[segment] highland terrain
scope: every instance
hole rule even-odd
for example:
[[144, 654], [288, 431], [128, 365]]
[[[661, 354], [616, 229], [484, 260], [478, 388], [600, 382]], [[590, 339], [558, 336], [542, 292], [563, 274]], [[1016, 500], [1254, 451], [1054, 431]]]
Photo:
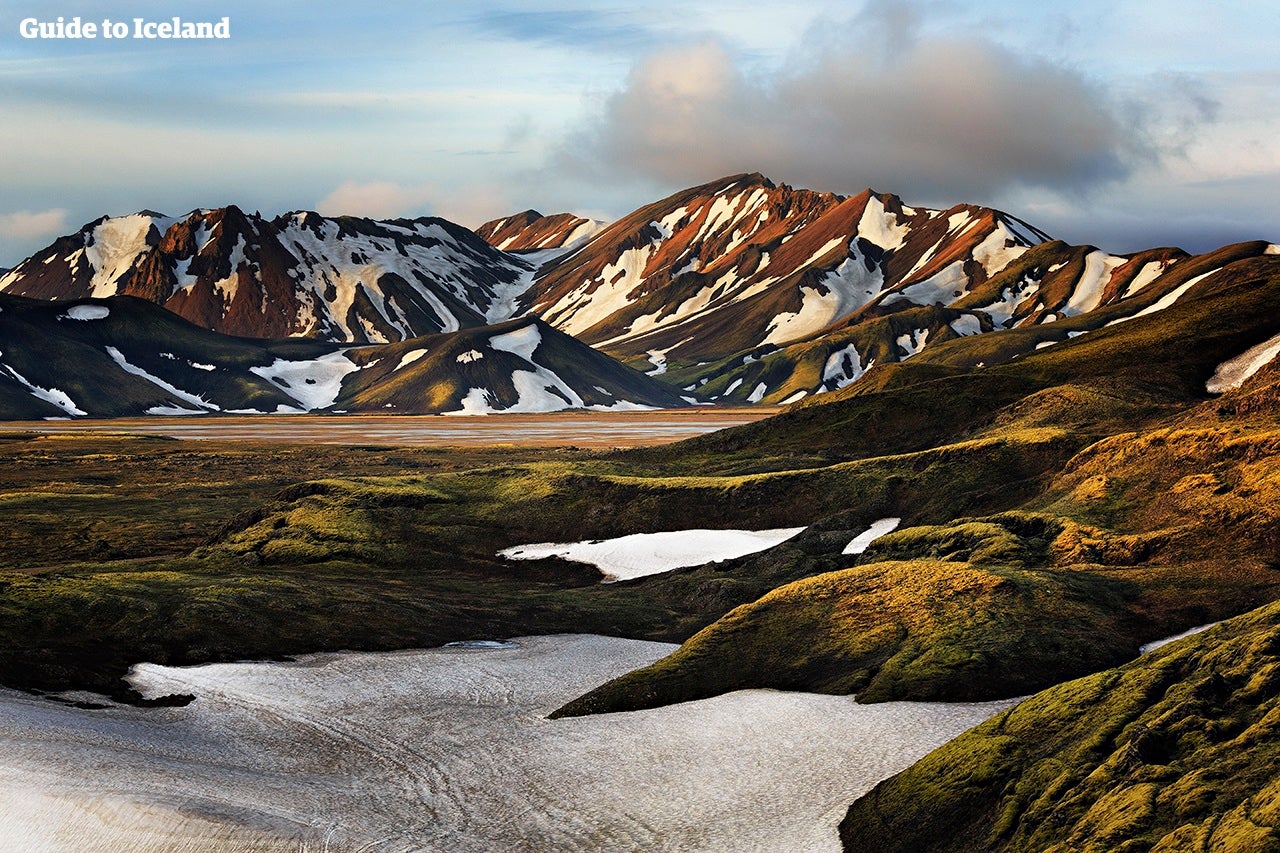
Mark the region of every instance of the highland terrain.
[[[759, 175], [737, 175], [683, 191], [610, 224], [528, 211], [469, 231], [442, 221], [329, 219], [301, 212], [268, 220], [230, 208], [169, 220], [150, 213], [93, 222], [0, 277], [0, 410], [8, 419], [270, 412], [486, 413], [706, 405], [789, 404], [777, 416], [674, 444], [621, 450], [248, 447], [102, 435], [4, 434], [0, 489], [10, 533], [0, 553], [0, 684], [43, 692], [82, 688], [139, 700], [121, 677], [138, 662], [175, 665], [346, 649], [398, 649], [535, 634], [592, 633], [681, 644], [673, 653], [586, 691], [554, 711], [557, 718], [649, 709], [756, 687], [855, 696], [860, 701], [1026, 699], [852, 802], [839, 831], [848, 849], [1276, 849], [1276, 620], [1280, 570], [1280, 247], [1260, 239], [1195, 256], [1169, 247], [1122, 256], [1058, 241], [1012, 215], [967, 205], [932, 211], [871, 190], [849, 197], [776, 185]], [[514, 562], [498, 552], [535, 542], [567, 543], [696, 528], [799, 530], [785, 542], [752, 554], [606, 584], [595, 566], [555, 557]], [[1223, 619], [1225, 624], [1139, 658], [1143, 643]]]

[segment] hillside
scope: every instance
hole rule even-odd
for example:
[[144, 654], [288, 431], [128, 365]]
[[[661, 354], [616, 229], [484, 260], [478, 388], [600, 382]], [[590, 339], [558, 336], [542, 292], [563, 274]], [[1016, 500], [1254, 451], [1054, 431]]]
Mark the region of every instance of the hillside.
[[452, 333], [417, 337], [394, 345], [347, 346], [302, 339], [264, 340], [232, 337], [202, 329], [149, 302], [131, 297], [51, 302], [0, 295], [0, 418], [17, 419], [167, 415], [294, 413], [313, 411], [374, 411], [404, 414], [556, 411], [569, 408], [611, 409], [677, 407], [685, 404], [663, 386], [532, 318]]

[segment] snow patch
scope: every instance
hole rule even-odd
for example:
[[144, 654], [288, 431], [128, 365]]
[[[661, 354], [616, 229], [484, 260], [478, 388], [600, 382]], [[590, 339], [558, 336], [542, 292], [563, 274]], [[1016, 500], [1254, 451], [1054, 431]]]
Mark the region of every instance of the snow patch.
[[929, 278], [901, 289], [898, 293], [919, 305], [930, 305], [934, 304], [947, 305], [967, 294], [968, 290], [968, 278], [964, 270], [964, 261], [956, 261]]
[[412, 350], [404, 354], [392, 372], [397, 371], [418, 360], [427, 354], [427, 349], [422, 348]]
[[1247, 350], [1243, 353], [1218, 365], [1213, 375], [1206, 383], [1206, 390], [1210, 393], [1220, 393], [1240, 387], [1248, 378], [1275, 359], [1280, 352], [1280, 334], [1277, 335]]
[[[460, 364], [471, 363], [481, 360], [484, 357], [482, 353], [474, 349], [466, 352], [462, 353], [456, 357], [455, 361]], [[411, 359], [406, 363], [410, 363], [416, 359]]]
[[864, 367], [861, 362], [861, 358], [853, 343], [830, 354], [825, 363], [823, 373], [823, 389], [828, 389], [833, 386], [838, 389], [845, 387], [860, 378], [871, 366], [874, 360], [869, 361]]
[[761, 381], [753, 390], [746, 400], [751, 403], [759, 403], [765, 395], [767, 390], [767, 384]]
[[69, 308], [63, 316], [61, 317], [79, 321], [89, 321], [105, 319], [109, 316], [110, 312], [106, 306], [96, 305], [76, 305]]
[[220, 407], [196, 395], [182, 390], [162, 379], [151, 374], [142, 368], [129, 363], [121, 351], [114, 347], [108, 346], [105, 351], [122, 369], [131, 374], [136, 375], [154, 384], [182, 401], [201, 408], [220, 412]]
[[902, 357], [904, 360], [918, 353], [925, 347], [929, 333], [928, 329], [915, 329], [913, 332], [901, 335], [896, 338], [896, 344], [905, 353]]
[[56, 388], [44, 388], [33, 384], [11, 366], [5, 365], [5, 369], [35, 397], [58, 406], [66, 411], [71, 415], [80, 416], [86, 416], [87, 412], [79, 409], [67, 394]]
[[1168, 266], [1164, 263], [1157, 261], [1147, 262], [1122, 293], [1121, 299], [1129, 298], [1160, 276]]
[[251, 366], [250, 371], [270, 381], [307, 410], [325, 408], [334, 404], [341, 390], [342, 381], [347, 375], [360, 369], [339, 350], [311, 360], [295, 361], [276, 359], [270, 366]]
[[1149, 642], [1140, 646], [1139, 651], [1140, 654], [1146, 654], [1173, 642], [1205, 631], [1217, 626], [1220, 622], [1214, 622], [1194, 627], [1171, 636]]
[[1116, 256], [1100, 251], [1093, 251], [1086, 256], [1084, 270], [1067, 304], [1062, 310], [1062, 314], [1068, 317], [1090, 312], [1099, 307], [1106, 284], [1110, 281], [1113, 271], [1118, 267], [1127, 262], [1127, 258]]
[[882, 249], [893, 250], [900, 249], [910, 232], [909, 226], [899, 223], [896, 214], [887, 212], [881, 200], [873, 196], [868, 201], [857, 227], [857, 234]]
[[91, 237], [92, 245], [85, 245], [84, 254], [94, 271], [90, 284], [92, 297], [103, 298], [117, 294], [117, 280], [130, 270], [139, 256], [148, 251], [147, 236], [153, 225], [162, 235], [175, 220], [164, 218], [156, 218], [141, 213], [121, 217], [109, 218], [94, 228]]
[[493, 396], [486, 388], [472, 387], [460, 401], [461, 409], [442, 413], [447, 416], [486, 415], [499, 411], [491, 407]]
[[980, 334], [982, 331], [980, 319], [973, 315], [967, 314], [953, 320], [949, 325], [954, 332], [962, 337]]
[[1106, 324], [1108, 326], [1113, 326], [1133, 319], [1162, 311], [1170, 307], [1182, 296], [1194, 286], [1219, 270], [1213, 270], [1194, 277], [1166, 294], [1153, 304], [1129, 316], [1118, 318]]
[[773, 547], [799, 534], [804, 527], [753, 531], [694, 529], [656, 533], [633, 534], [612, 539], [567, 543], [541, 543], [518, 546], [498, 552], [504, 558], [515, 560], [530, 560], [556, 557], [596, 565], [603, 572], [605, 582], [633, 579], [687, 567], [741, 557]]
[[875, 521], [865, 530], [848, 543], [841, 553], [845, 555], [852, 555], [864, 553], [871, 543], [882, 536], [896, 529], [902, 520], [898, 517], [887, 517]]

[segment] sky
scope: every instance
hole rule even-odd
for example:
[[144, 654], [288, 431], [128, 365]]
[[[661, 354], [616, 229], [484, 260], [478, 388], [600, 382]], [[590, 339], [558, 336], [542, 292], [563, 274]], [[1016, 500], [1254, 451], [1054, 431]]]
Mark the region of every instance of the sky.
[[[270, 216], [295, 210], [382, 217], [437, 215], [471, 226], [525, 208], [613, 219], [679, 189], [740, 172], [759, 171], [778, 183], [852, 195], [869, 186], [917, 206], [990, 205], [1014, 214], [1057, 237], [1122, 253], [1171, 244], [1199, 252], [1244, 239], [1280, 240], [1280, 4], [1267, 0], [1077, 0], [1069, 5], [992, 0], [868, 0], [862, 2], [695, 0], [600, 3], [583, 0], [339, 3], [323, 0], [0, 0], [0, 268], [101, 216], [151, 209], [172, 215], [231, 204]], [[24, 39], [21, 20], [59, 18], [231, 21], [227, 40]]]

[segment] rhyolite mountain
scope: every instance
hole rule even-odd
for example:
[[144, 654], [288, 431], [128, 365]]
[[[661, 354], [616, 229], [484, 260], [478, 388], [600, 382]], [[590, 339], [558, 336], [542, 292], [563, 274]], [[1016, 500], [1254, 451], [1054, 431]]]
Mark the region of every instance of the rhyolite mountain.
[[549, 250], [576, 248], [602, 229], [606, 223], [566, 213], [555, 214], [547, 216], [531, 209], [520, 213], [487, 222], [476, 229], [476, 234], [500, 250], [515, 252], [535, 252]]
[[102, 217], [32, 256], [0, 278], [0, 291], [31, 298], [66, 300], [126, 295], [147, 299], [200, 326], [228, 334], [263, 338], [306, 337], [342, 342], [388, 342], [508, 319], [507, 295], [523, 291], [533, 270], [531, 264], [495, 249], [465, 228], [437, 218], [383, 221], [351, 217], [326, 218], [311, 212], [290, 213], [271, 220], [230, 207], [195, 211], [177, 220], [149, 211], [121, 217]]
[[683, 403], [666, 387], [531, 317], [457, 332], [422, 336], [389, 345], [347, 345], [304, 339], [252, 339], [222, 335], [194, 325], [148, 301], [127, 296], [54, 302], [0, 294], [0, 416], [11, 419], [227, 413], [298, 413], [312, 411], [373, 411], [403, 414], [555, 411], [570, 408], [617, 410], [679, 406]]
[[874, 365], [901, 362], [956, 338], [1007, 329], [1027, 330], [1027, 334], [1004, 337], [990, 364], [1159, 308], [1232, 265], [1279, 250], [1265, 241], [1240, 244], [1195, 257], [1172, 247], [1122, 255], [1065, 243], [1004, 212], [966, 204], [941, 210], [910, 206], [894, 195], [867, 190], [852, 197], [776, 185], [759, 174], [743, 174], [688, 188], [607, 225], [567, 213], [545, 216], [531, 209], [483, 224], [476, 233], [439, 219], [382, 221], [296, 212], [270, 220], [229, 207], [170, 220], [151, 212], [94, 221], [0, 276], [0, 291], [44, 299], [68, 300], [122, 294], [148, 299], [207, 329], [251, 337], [304, 337], [337, 342], [397, 342], [425, 334], [459, 331], [530, 314], [667, 384], [689, 403], [789, 403], [849, 386]]

